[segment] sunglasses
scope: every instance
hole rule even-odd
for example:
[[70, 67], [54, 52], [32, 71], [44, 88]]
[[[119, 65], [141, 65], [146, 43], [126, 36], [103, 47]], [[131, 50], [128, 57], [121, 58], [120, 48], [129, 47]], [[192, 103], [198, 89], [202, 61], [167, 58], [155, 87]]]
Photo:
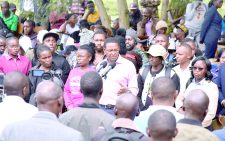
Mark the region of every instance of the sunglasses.
[[192, 67], [192, 70], [199, 71], [201, 71], [205, 68], [197, 67]]

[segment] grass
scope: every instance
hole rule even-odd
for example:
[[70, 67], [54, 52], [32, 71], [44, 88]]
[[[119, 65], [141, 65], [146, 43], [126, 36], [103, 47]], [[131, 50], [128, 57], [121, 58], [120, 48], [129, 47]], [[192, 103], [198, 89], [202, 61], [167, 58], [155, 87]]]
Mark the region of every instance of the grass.
[[[117, 1], [118, 0], [103, 0], [103, 2], [105, 6], [107, 12], [109, 16], [113, 19], [117, 18], [118, 16]], [[222, 8], [220, 9], [219, 10], [220, 13], [223, 17], [225, 14], [225, 3], [224, 3]], [[19, 10], [19, 0], [8, 0], [8, 2], [11, 2], [16, 4]], [[134, 1], [132, 0], [127, 0], [127, 1], [128, 7], [130, 3]], [[204, 0], [204, 2], [208, 3], [210, 1], [208, 0]], [[159, 12], [161, 7], [162, 6], [159, 6]], [[16, 13], [19, 14], [19, 12]]]

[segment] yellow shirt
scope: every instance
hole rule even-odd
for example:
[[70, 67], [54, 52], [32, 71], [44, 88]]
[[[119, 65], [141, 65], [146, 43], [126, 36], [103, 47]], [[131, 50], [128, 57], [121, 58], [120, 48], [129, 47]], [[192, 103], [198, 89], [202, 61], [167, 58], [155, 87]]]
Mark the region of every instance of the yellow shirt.
[[87, 21], [90, 23], [96, 23], [99, 19], [100, 18], [99, 13], [98, 11], [94, 11], [94, 13], [92, 13], [87, 17]]

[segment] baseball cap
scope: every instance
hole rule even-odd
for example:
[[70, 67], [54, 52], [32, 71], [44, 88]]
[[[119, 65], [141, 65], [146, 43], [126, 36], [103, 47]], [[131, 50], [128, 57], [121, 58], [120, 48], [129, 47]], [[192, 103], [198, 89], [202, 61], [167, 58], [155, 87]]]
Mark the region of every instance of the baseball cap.
[[129, 10], [130, 9], [138, 9], [138, 7], [136, 3], [131, 3], [130, 6]]
[[174, 26], [176, 27], [176, 30], [178, 28], [180, 29], [185, 33], [189, 32], [188, 31], [187, 27], [183, 25], [177, 24], [179, 25]]
[[50, 31], [46, 33], [45, 33], [43, 37], [43, 41], [48, 37], [54, 37], [56, 41], [59, 39], [59, 35], [56, 33]]
[[157, 45], [153, 45], [149, 48], [148, 52], [145, 53], [148, 54], [154, 57], [158, 57], [159, 56], [163, 57], [164, 60], [167, 53], [166, 49], [161, 45], [155, 44]]

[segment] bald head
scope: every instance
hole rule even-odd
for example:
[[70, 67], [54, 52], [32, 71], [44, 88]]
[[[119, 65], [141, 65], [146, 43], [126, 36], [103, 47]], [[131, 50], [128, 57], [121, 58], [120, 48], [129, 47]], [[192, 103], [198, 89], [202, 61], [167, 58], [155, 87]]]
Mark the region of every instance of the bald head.
[[14, 71], [12, 72], [10, 72], [5, 75], [3, 83], [5, 92], [8, 95], [15, 95], [19, 96], [23, 98], [29, 93], [29, 85], [27, 75], [26, 77], [23, 73]]
[[87, 73], [83, 75], [80, 81], [80, 84], [81, 90], [85, 97], [88, 97], [97, 98], [98, 94], [102, 91], [103, 84], [101, 76], [96, 72], [87, 72]]
[[45, 80], [38, 84], [37, 88], [36, 89], [36, 96], [37, 104], [45, 104], [49, 102], [49, 101], [56, 100], [62, 96], [62, 90], [60, 86], [53, 82], [49, 80]]
[[154, 140], [158, 140], [169, 141], [173, 139], [176, 135], [177, 134], [176, 125], [176, 120], [173, 114], [170, 112], [166, 110], [159, 110], [155, 112], [149, 117], [148, 123], [147, 134]]
[[38, 85], [36, 89], [36, 93], [35, 98], [36, 98], [37, 106], [40, 111], [48, 111], [53, 113], [57, 115], [57, 117], [62, 110], [63, 104], [63, 100], [62, 95], [63, 91], [62, 91], [61, 87], [52, 81], [48, 80], [45, 80], [38, 84]]
[[207, 113], [209, 103], [209, 99], [207, 95], [203, 91], [199, 89], [195, 89], [195, 90], [190, 91], [187, 96], [186, 96], [184, 100], [184, 104], [185, 118], [189, 118], [198, 120], [203, 121]]
[[137, 97], [130, 93], [125, 93], [127, 94], [121, 94], [123, 95], [119, 96], [116, 102], [115, 108], [116, 108], [115, 114], [117, 118], [130, 118], [132, 121], [138, 113], [139, 105]]
[[176, 95], [176, 87], [173, 81], [170, 79], [166, 77], [160, 77], [156, 79], [155, 79], [152, 84], [151, 86], [151, 90], [153, 105], [160, 105], [169, 106], [173, 106], [175, 101]]

